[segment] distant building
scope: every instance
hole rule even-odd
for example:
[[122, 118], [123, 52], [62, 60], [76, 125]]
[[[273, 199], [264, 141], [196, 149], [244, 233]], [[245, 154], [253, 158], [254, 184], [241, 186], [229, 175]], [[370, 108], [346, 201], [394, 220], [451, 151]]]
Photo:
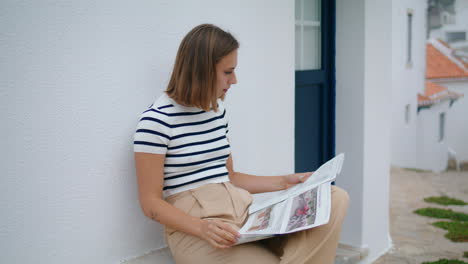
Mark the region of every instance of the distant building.
[[467, 37], [468, 23], [468, 1], [464, 0], [439, 1], [429, 0], [428, 15], [428, 37], [431, 39], [440, 39], [449, 44], [454, 48], [466, 53], [468, 52], [468, 41]]
[[451, 107], [454, 102], [463, 96], [444, 87], [426, 80], [425, 90], [425, 94], [418, 94], [418, 106], [417, 129], [418, 139], [417, 137], [418, 168], [427, 169], [435, 171], [441, 171], [447, 168], [449, 148], [448, 139], [448, 120], [453, 120], [453, 111]]
[[[428, 51], [427, 60], [428, 60], [426, 78], [433, 83], [436, 83], [446, 88], [459, 94], [467, 94], [468, 90], [468, 39], [467, 35], [468, 27], [468, 1], [464, 0], [430, 0], [428, 3], [428, 33], [430, 40], [427, 47]], [[446, 119], [447, 139], [448, 147], [453, 150], [456, 157], [459, 161], [468, 163], [468, 143], [467, 139], [468, 131], [468, 119], [466, 116], [468, 112], [468, 101], [462, 97], [452, 107], [450, 116]]]
[[439, 29], [445, 25], [451, 24], [455, 23], [455, 15], [454, 0], [450, 1], [428, 0], [427, 19], [427, 23], [428, 23], [427, 27], [428, 37], [430, 31], [434, 32], [434, 30]]
[[456, 153], [456, 158], [460, 163], [468, 162], [468, 101], [464, 98], [462, 98], [464, 94], [468, 94], [468, 64], [458, 56], [456, 50], [446, 43], [440, 40], [429, 40], [427, 46], [427, 61], [426, 78], [431, 85], [432, 99], [440, 98], [440, 101], [447, 101], [451, 107], [450, 113], [446, 118], [439, 126], [445, 126], [445, 130], [447, 147], [451, 149]]
[[[396, 166], [423, 169], [435, 171], [442, 171], [447, 168], [448, 154], [450, 147], [458, 153], [460, 148], [467, 149], [458, 143], [461, 139], [454, 140], [453, 131], [456, 131], [455, 123], [459, 118], [457, 114], [452, 114], [454, 108], [462, 98], [464, 91], [454, 89], [450, 86], [440, 83], [438, 78], [445, 77], [454, 78], [454, 74], [465, 75], [464, 61], [454, 52], [441, 53], [438, 49], [444, 49], [438, 44], [426, 43], [425, 28], [440, 29], [456, 22], [456, 3], [448, 1], [430, 1], [427, 9], [429, 13], [426, 18], [425, 5], [415, 0], [411, 5], [406, 2], [394, 2], [394, 6], [392, 46], [392, 119], [391, 142], [391, 163]], [[406, 19], [402, 19], [402, 14], [406, 14]], [[450, 59], [445, 54], [450, 54]]]
[[425, 86], [424, 72], [425, 70], [425, 49], [426, 37], [425, 33], [426, 23], [426, 5], [427, 1], [422, 0], [420, 1], [393, 1], [392, 29], [392, 101], [391, 108], [392, 112], [391, 131], [391, 164], [396, 166], [410, 168], [418, 168], [419, 155], [417, 145], [419, 136], [417, 127], [418, 123], [418, 112], [417, 97], [418, 93], [424, 94]]

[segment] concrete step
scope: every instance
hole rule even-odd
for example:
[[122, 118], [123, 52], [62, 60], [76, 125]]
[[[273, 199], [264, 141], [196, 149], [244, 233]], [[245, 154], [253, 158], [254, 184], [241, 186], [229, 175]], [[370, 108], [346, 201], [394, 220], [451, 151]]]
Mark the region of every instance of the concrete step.
[[368, 248], [358, 248], [343, 244], [339, 244], [338, 248], [336, 253], [335, 264], [354, 264], [358, 263], [368, 255]]
[[[142, 256], [122, 262], [122, 264], [152, 264], [156, 263], [161, 264], [175, 264], [174, 260], [173, 260], [169, 249], [166, 247], [151, 252]], [[357, 248], [342, 244], [340, 244], [337, 250], [337, 254], [335, 260], [335, 264], [355, 264], [364, 258], [367, 254], [367, 249], [363, 249]]]
[[161, 264], [175, 264], [175, 263], [170, 252], [169, 248], [165, 247], [148, 253], [142, 256], [122, 262], [122, 264], [156, 264], [154, 263]]

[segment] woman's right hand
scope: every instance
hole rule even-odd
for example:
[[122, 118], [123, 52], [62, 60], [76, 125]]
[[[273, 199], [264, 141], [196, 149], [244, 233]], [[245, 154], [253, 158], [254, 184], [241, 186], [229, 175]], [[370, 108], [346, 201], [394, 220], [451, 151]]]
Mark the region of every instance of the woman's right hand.
[[213, 247], [222, 249], [231, 247], [236, 243], [240, 235], [233, 227], [228, 224], [218, 220], [214, 219], [201, 219], [200, 237], [210, 243]]

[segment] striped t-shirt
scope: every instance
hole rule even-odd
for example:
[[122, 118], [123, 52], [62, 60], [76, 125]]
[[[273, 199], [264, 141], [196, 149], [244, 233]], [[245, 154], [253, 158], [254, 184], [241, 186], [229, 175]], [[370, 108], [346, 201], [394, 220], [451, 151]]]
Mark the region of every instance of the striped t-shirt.
[[163, 196], [166, 197], [170, 195], [195, 188], [210, 183], [217, 183], [229, 181], [228, 172], [226, 165], [226, 161], [230, 154], [230, 146], [227, 139], [228, 127], [225, 108], [219, 99], [218, 104], [218, 111], [204, 111], [199, 108], [182, 106], [169, 97], [166, 93], [163, 93], [150, 108], [141, 115], [134, 138], [134, 151], [158, 154], [165, 154]]

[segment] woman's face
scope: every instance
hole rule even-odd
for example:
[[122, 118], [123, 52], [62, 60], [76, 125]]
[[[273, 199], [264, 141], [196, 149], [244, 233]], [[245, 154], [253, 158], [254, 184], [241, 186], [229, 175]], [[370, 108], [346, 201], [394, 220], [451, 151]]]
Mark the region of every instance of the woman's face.
[[237, 82], [235, 71], [234, 71], [237, 65], [237, 49], [236, 49], [224, 57], [217, 63], [216, 68], [217, 79], [216, 83], [216, 87], [218, 98], [224, 95], [230, 88], [231, 84], [236, 84]]

